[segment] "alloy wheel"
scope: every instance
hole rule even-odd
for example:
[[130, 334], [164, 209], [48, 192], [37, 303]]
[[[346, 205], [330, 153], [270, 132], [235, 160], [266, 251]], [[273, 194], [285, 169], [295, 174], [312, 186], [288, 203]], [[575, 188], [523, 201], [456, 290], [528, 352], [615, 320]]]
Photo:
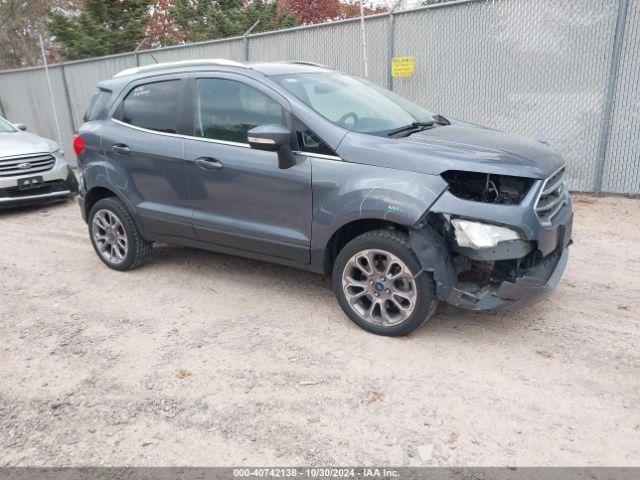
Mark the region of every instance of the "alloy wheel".
[[118, 264], [125, 260], [128, 250], [128, 241], [126, 232], [119, 218], [109, 210], [103, 209], [96, 212], [93, 218], [91, 228], [93, 239], [101, 256], [111, 263]]
[[418, 294], [413, 274], [404, 262], [396, 256], [386, 251], [379, 249], [367, 249], [354, 254], [346, 264], [342, 276], [342, 288], [348, 303], [355, 313], [365, 321], [382, 326], [393, 326], [402, 323], [412, 314], [416, 307]]

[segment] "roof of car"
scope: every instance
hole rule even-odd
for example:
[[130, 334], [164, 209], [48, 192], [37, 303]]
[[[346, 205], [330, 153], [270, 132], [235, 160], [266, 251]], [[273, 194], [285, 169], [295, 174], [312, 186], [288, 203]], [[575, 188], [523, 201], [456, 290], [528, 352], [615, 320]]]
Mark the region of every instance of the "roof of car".
[[329, 67], [309, 62], [293, 61], [289, 61], [287, 62], [281, 62], [259, 63], [248, 64], [248, 67], [263, 74], [268, 76], [277, 75], [284, 75], [310, 73], [324, 73], [334, 70]]
[[252, 70], [268, 76], [277, 75], [326, 72], [330, 69], [321, 65], [308, 62], [300, 62], [296, 61], [261, 63], [245, 63], [224, 59], [202, 59], [198, 60], [191, 60], [161, 63], [127, 69], [118, 73], [113, 77], [114, 79], [128, 76], [147, 76], [144, 74], [153, 74], [158, 72], [170, 70], [187, 71], [194, 69], [202, 71], [210, 69], [215, 70], [221, 67], [244, 69]]

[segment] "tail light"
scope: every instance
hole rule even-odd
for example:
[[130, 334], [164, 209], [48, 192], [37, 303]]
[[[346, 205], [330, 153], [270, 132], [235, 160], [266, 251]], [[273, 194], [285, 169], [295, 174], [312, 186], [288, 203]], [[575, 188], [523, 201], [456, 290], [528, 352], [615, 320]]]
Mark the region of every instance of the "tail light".
[[73, 136], [73, 143], [72, 141], [73, 149], [74, 151], [77, 156], [84, 150], [84, 142], [81, 136], [77, 134]]

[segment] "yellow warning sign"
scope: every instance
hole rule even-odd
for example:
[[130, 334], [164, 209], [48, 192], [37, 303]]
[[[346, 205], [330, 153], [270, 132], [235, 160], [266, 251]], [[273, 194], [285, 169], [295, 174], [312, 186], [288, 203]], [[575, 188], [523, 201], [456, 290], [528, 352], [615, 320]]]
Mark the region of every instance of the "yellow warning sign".
[[413, 75], [414, 71], [414, 57], [410, 56], [405, 57], [392, 57], [392, 77], [405, 77]]

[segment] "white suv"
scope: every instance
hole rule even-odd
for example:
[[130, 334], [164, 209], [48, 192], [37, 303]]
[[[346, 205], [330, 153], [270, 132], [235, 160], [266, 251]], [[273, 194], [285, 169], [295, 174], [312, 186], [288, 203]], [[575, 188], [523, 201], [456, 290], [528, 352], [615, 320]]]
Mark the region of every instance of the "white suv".
[[68, 165], [64, 155], [59, 146], [54, 142], [25, 131], [24, 125], [14, 125], [0, 117], [0, 208], [24, 205], [69, 198], [74, 196], [78, 190], [78, 184], [74, 174]]

